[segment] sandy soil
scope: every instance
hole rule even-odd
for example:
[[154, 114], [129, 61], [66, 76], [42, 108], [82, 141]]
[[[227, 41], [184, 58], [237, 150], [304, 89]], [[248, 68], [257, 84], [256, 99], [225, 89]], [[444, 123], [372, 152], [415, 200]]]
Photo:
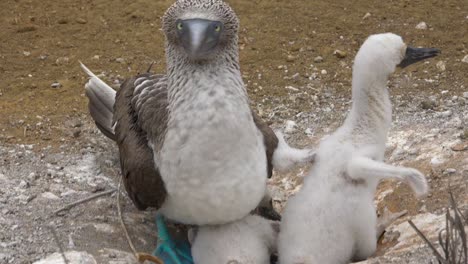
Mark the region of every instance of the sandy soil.
[[[114, 146], [97, 132], [88, 115], [83, 87], [86, 80], [78, 65], [79, 59], [116, 88], [128, 76], [144, 70], [154, 60], [154, 71], [164, 71], [165, 65], [160, 18], [172, 1], [50, 0], [1, 0], [0, 5], [0, 182], [4, 187], [0, 191], [0, 263], [30, 263], [58, 250], [46, 225], [52, 223], [66, 249], [90, 252], [101, 263], [117, 263], [129, 257], [120, 251], [129, 251], [118, 225], [114, 197], [105, 197], [72, 210], [61, 216], [52, 216], [51, 212], [63, 205], [99, 191], [117, 187], [118, 165]], [[439, 47], [443, 54], [437, 58], [399, 71], [391, 78], [390, 86], [395, 112], [395, 123], [389, 138], [388, 159], [392, 164], [403, 164], [420, 169], [431, 179], [432, 195], [421, 202], [413, 198], [406, 186], [383, 183], [378, 207], [388, 206], [392, 211], [408, 209], [410, 217], [426, 213], [440, 214], [446, 205], [447, 187], [450, 181], [461, 204], [468, 204], [467, 184], [468, 180], [468, 94], [468, 64], [461, 61], [468, 53], [468, 6], [464, 0], [432, 1], [323, 1], [235, 0], [230, 2], [241, 19], [240, 40], [242, 72], [254, 105], [260, 114], [275, 127], [284, 128], [286, 120], [296, 122], [287, 139], [299, 146], [314, 145], [320, 138], [339, 126], [350, 106], [350, 85], [352, 61], [360, 45], [370, 33], [390, 32], [400, 34], [409, 45]], [[151, 212], [137, 212], [127, 199], [124, 208], [139, 250], [150, 251], [155, 243]], [[288, 195], [297, 191], [302, 169], [291, 174], [275, 176], [271, 184], [277, 195], [278, 209], [283, 205]], [[396, 241], [382, 246], [378, 254], [385, 254]], [[415, 29], [422, 20], [427, 23], [428, 29]], [[333, 53], [337, 49], [345, 53], [339, 58]], [[58, 82], [60, 87], [51, 87]]]

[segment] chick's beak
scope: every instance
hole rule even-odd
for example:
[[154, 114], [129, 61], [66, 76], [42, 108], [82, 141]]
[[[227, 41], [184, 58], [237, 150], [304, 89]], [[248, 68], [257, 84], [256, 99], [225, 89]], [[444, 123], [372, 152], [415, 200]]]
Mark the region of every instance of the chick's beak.
[[435, 48], [417, 48], [408, 46], [406, 50], [405, 56], [401, 62], [398, 66], [402, 68], [404, 68], [410, 65], [423, 60], [426, 59], [434, 57], [440, 54], [440, 50]]

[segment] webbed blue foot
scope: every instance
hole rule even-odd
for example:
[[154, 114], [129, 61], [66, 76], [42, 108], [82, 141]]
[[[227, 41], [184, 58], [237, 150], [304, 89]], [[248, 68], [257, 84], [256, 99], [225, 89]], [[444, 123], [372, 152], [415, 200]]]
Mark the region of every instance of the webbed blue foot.
[[191, 254], [191, 247], [189, 242], [184, 240], [174, 240], [169, 232], [162, 214], [156, 214], [156, 222], [158, 233], [157, 249], [152, 254], [164, 261], [164, 264], [193, 264], [193, 260]]

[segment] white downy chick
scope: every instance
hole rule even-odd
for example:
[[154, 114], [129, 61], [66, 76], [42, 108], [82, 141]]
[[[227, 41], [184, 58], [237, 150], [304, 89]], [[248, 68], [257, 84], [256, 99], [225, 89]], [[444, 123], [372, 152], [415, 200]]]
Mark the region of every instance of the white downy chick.
[[279, 259], [281, 264], [329, 264], [348, 263], [353, 260], [366, 259], [375, 252], [377, 243], [377, 218], [374, 203], [374, 195], [380, 179], [393, 178], [409, 184], [418, 197], [428, 192], [428, 186], [424, 175], [416, 169], [388, 165], [383, 162], [386, 141], [392, 118], [392, 109], [387, 86], [388, 77], [395, 71], [396, 66], [405, 67], [415, 62], [435, 56], [440, 52], [436, 49], [414, 48], [406, 46], [400, 37], [394, 34], [388, 33], [369, 36], [356, 56], [353, 69], [352, 94], [353, 103], [351, 111], [344, 123], [336, 132], [322, 141], [317, 151], [314, 164], [300, 192], [290, 198], [284, 211], [278, 241]]

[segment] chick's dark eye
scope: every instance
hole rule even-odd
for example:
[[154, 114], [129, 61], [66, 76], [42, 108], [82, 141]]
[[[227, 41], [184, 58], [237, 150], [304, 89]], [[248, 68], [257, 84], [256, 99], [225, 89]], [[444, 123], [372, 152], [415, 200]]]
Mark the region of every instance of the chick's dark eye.
[[215, 31], [218, 32], [222, 31], [221, 30], [221, 26], [220, 25], [216, 25], [215, 27]]

